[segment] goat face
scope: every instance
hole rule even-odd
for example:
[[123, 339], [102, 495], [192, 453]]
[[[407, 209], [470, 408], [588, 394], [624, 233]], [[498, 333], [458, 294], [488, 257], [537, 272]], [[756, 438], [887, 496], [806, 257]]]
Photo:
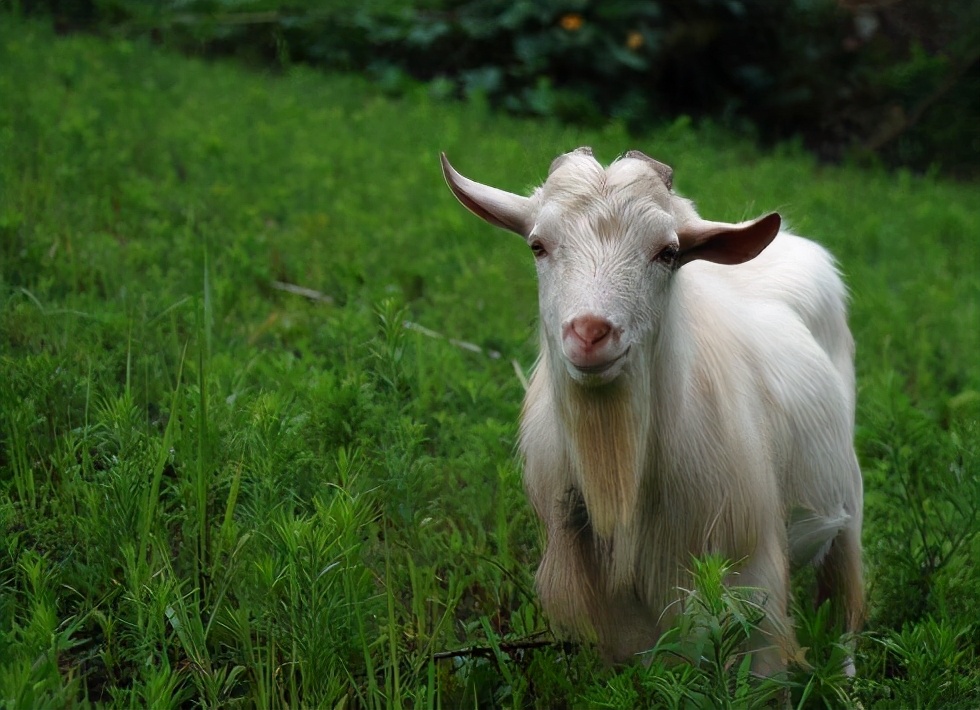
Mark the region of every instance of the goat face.
[[654, 329], [679, 250], [669, 191], [660, 176], [640, 160], [620, 160], [605, 171], [587, 149], [580, 149], [556, 161], [547, 180], [535, 196], [538, 208], [527, 238], [534, 254], [538, 273], [541, 326], [551, 352], [559, 355], [566, 371], [577, 383], [602, 385], [613, 380], [629, 365], [630, 355]]
[[538, 272], [541, 327], [549, 352], [559, 356], [569, 377], [582, 385], [604, 385], [619, 377], [647, 339], [656, 332], [673, 274], [681, 265], [698, 257], [723, 263], [740, 263], [754, 257], [774, 238], [779, 228], [779, 215], [771, 215], [741, 226], [701, 221], [687, 202], [671, 192], [672, 173], [669, 167], [633, 150], [604, 169], [595, 159], [590, 148], [580, 148], [555, 159], [545, 182], [529, 199], [476, 183], [458, 174], [443, 156], [443, 170], [450, 188], [465, 206], [486, 221], [524, 236], [534, 255]]

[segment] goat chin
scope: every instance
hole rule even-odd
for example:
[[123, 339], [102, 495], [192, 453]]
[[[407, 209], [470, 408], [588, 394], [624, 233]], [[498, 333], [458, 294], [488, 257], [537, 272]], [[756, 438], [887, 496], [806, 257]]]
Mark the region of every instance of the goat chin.
[[584, 366], [578, 366], [570, 362], [567, 358], [563, 359], [567, 374], [576, 384], [586, 387], [598, 387], [612, 384], [619, 378], [627, 364], [628, 350], [612, 360], [598, 365]]

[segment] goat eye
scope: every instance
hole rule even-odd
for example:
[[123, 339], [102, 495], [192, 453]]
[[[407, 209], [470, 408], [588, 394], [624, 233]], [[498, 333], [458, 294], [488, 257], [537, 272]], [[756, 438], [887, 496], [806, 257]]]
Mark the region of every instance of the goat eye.
[[673, 245], [669, 245], [658, 253], [654, 259], [666, 265], [671, 265], [676, 261], [679, 251], [677, 246]]
[[540, 240], [536, 240], [531, 243], [530, 247], [535, 258], [541, 258], [547, 255], [547, 251]]

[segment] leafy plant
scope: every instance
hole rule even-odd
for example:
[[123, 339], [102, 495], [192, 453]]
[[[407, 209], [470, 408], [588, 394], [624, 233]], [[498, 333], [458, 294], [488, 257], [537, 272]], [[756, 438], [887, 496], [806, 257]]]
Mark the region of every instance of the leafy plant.
[[[665, 693], [667, 705], [681, 706], [677, 703], [681, 697], [687, 707], [758, 707], [776, 699], [787, 690], [786, 680], [776, 677], [759, 679], [751, 674], [753, 644], [765, 638], [759, 629], [766, 615], [757, 589], [727, 585], [736, 567], [732, 564], [716, 556], [703, 559], [692, 559], [692, 589], [687, 590], [680, 612], [651, 652], [653, 662], [659, 666], [656, 680], [649, 684]], [[668, 669], [677, 661], [687, 664], [690, 668], [676, 679]]]
[[915, 626], [907, 625], [899, 631], [890, 631], [878, 640], [885, 652], [882, 662], [887, 666], [887, 677], [883, 680], [869, 680], [866, 684], [870, 697], [885, 699], [891, 704], [925, 707], [969, 707], [977, 702], [977, 679], [974, 667], [974, 646], [965, 640], [972, 631], [970, 627], [955, 629], [946, 622], [930, 618]]

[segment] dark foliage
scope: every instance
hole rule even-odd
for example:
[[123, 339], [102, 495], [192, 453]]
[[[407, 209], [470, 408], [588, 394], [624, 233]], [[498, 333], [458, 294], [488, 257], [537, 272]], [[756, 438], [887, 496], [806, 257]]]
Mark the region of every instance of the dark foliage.
[[889, 163], [975, 175], [980, 162], [980, 6], [972, 0], [865, 0], [603, 0], [429, 0], [412, 4], [402, 1], [282, 0], [40, 0], [24, 7], [52, 14], [59, 29], [88, 28], [148, 35], [182, 49], [284, 64], [299, 61], [330, 68], [368, 70], [390, 91], [400, 91], [421, 79], [438, 95], [480, 97], [513, 112], [548, 116], [579, 124], [597, 124], [614, 117], [636, 127], [686, 114], [752, 130], [766, 142], [797, 136], [824, 158], [877, 155]]

